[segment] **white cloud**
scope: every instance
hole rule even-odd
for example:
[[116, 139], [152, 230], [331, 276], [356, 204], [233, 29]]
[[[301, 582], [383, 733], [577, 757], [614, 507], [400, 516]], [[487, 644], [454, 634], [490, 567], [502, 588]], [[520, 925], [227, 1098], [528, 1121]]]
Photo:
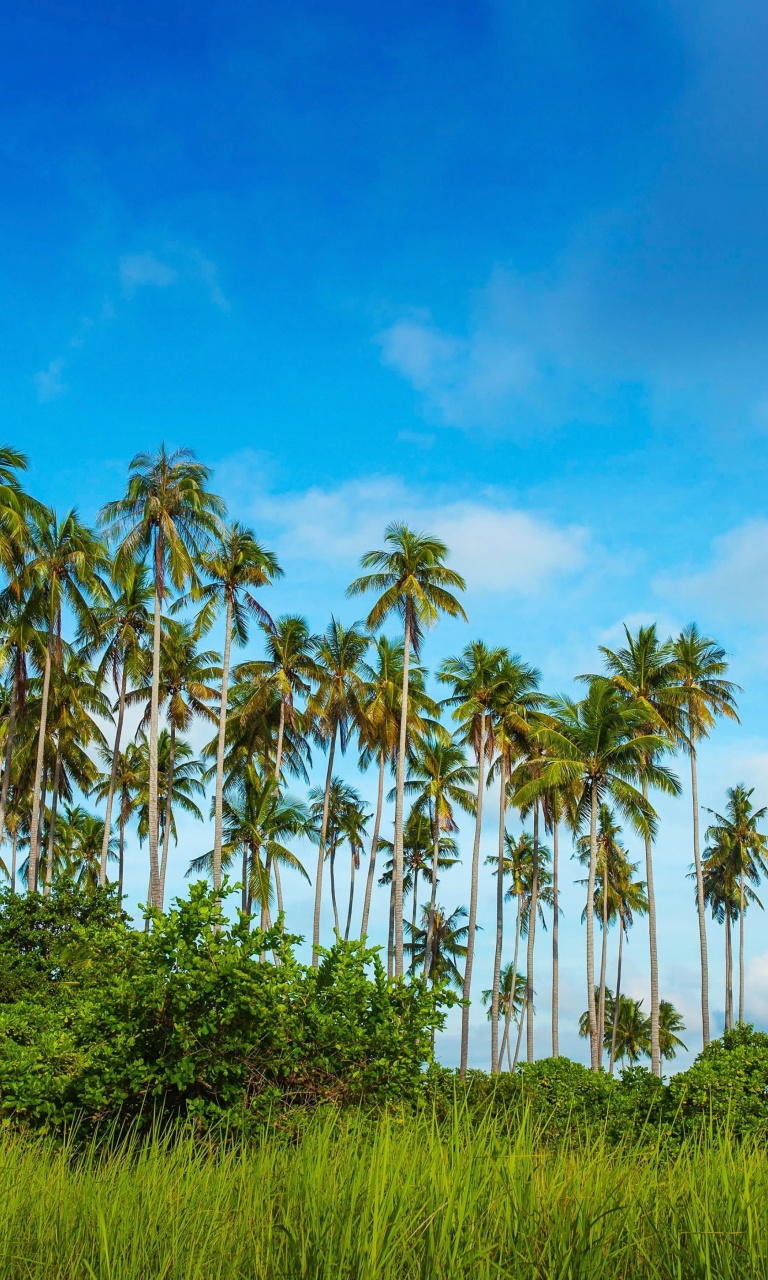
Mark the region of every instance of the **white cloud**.
[[768, 949], [759, 954], [750, 958], [746, 963], [745, 986], [746, 1006], [746, 1013], [748, 1017], [764, 1024], [768, 1019]]
[[394, 518], [441, 536], [451, 551], [450, 563], [466, 578], [470, 590], [507, 592], [528, 597], [541, 594], [555, 579], [575, 575], [585, 563], [590, 535], [583, 527], [559, 525], [543, 514], [519, 509], [495, 493], [462, 500], [422, 494], [393, 477], [373, 477], [349, 481], [331, 489], [312, 488], [302, 493], [252, 495], [241, 491], [241, 500], [275, 528], [278, 552], [285, 559], [328, 563], [336, 560], [355, 567], [362, 552], [381, 544], [384, 529]]
[[126, 296], [132, 296], [138, 288], [147, 286], [166, 287], [177, 281], [178, 273], [174, 267], [162, 261], [152, 251], [125, 255], [121, 257], [119, 265], [120, 282]]
[[66, 390], [66, 385], [63, 380], [63, 373], [65, 366], [65, 361], [61, 356], [50, 361], [46, 369], [36, 373], [33, 380], [36, 388], [38, 400], [42, 403], [52, 401], [62, 396]]
[[708, 614], [733, 620], [748, 621], [768, 619], [768, 519], [753, 518], [713, 540], [711, 558], [706, 568], [685, 574], [659, 576], [653, 584], [660, 594], [706, 608]]

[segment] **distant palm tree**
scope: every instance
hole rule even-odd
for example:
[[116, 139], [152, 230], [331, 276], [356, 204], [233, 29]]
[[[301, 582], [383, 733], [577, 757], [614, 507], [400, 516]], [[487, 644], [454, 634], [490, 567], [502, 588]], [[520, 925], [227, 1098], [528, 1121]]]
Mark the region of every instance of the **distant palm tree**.
[[[507, 1029], [511, 1020], [520, 1023], [526, 1007], [527, 997], [527, 983], [526, 976], [515, 972], [513, 965], [510, 961], [501, 971], [499, 987], [493, 1000], [494, 992], [490, 989], [482, 991], [483, 1004], [490, 1005], [487, 1016], [491, 1021], [495, 1012], [497, 1021], [503, 1019]], [[505, 1046], [509, 1069], [512, 1070], [514, 1066], [511, 1055], [509, 1037], [506, 1031], [502, 1039], [502, 1052], [499, 1058], [497, 1070], [501, 1070], [501, 1063]]]
[[[605, 1047], [613, 1044], [614, 1054], [622, 1063], [626, 1060], [631, 1067], [643, 1057], [652, 1057], [651, 1018], [646, 1016], [642, 1008], [643, 1002], [623, 995], [619, 997], [617, 1011], [613, 993], [609, 988], [606, 992], [606, 1003], [608, 1020], [616, 1030], [606, 1034]], [[660, 1054], [662, 1061], [675, 1059], [678, 1048], [688, 1049], [676, 1033], [686, 1030], [682, 1017], [669, 1001], [661, 1000], [660, 1005]], [[584, 1039], [589, 1036], [589, 1012], [585, 1011], [579, 1019], [579, 1033]]]
[[[466, 942], [468, 927], [464, 922], [467, 918], [467, 909], [460, 905], [449, 916], [442, 907], [437, 906], [434, 914], [430, 981], [433, 986], [445, 982], [458, 991], [463, 988], [463, 977], [456, 962], [466, 958], [467, 953]], [[423, 968], [429, 923], [427, 911], [423, 910], [421, 927], [413, 930], [410, 922], [403, 922], [410, 938], [405, 946], [410, 955], [410, 971], [416, 973]]]
[[348, 589], [348, 594], [353, 597], [373, 590], [379, 597], [368, 615], [366, 625], [375, 632], [393, 612], [401, 618], [404, 628], [404, 655], [399, 737], [396, 763], [395, 836], [395, 975], [403, 975], [403, 937], [401, 887], [402, 883], [405, 767], [409, 708], [409, 666], [411, 654], [418, 660], [424, 630], [435, 625], [440, 614], [467, 619], [463, 608], [452, 592], [465, 590], [464, 579], [445, 564], [449, 549], [436, 537], [412, 531], [404, 524], [395, 522], [388, 526], [384, 534], [385, 549], [368, 552], [360, 559], [363, 570], [375, 570], [355, 580]]
[[335, 932], [340, 935], [341, 931], [336, 891], [335, 867], [337, 853], [346, 841], [349, 845], [353, 869], [359, 858], [370, 814], [366, 812], [362, 799], [356, 789], [338, 777], [332, 777], [329, 790], [315, 788], [310, 791], [310, 838], [319, 843], [322, 837], [323, 821], [325, 817], [326, 857], [329, 863], [331, 892]]

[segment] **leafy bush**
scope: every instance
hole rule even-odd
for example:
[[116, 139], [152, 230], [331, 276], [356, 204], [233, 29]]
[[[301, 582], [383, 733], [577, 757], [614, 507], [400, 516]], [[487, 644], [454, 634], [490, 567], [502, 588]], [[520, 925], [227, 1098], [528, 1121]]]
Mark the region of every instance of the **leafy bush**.
[[682, 1124], [700, 1124], [702, 1119], [709, 1119], [716, 1127], [726, 1125], [733, 1137], [768, 1129], [768, 1035], [755, 1031], [751, 1025], [743, 1025], [725, 1033], [722, 1039], [711, 1042], [698, 1056], [690, 1068], [672, 1078], [669, 1088], [671, 1100]]

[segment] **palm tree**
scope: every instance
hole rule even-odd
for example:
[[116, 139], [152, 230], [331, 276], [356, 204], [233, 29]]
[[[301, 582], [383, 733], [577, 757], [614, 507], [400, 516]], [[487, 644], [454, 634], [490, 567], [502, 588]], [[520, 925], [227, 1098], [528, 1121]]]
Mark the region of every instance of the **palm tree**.
[[[632, 863], [625, 857], [613, 866], [613, 879], [609, 881], [610, 908], [619, 922], [619, 937], [617, 963], [616, 999], [612, 1020], [609, 1056], [609, 1073], [613, 1074], [616, 1052], [616, 1043], [617, 1031], [616, 1016], [621, 998], [623, 944], [636, 915], [647, 915], [648, 905], [644, 882], [633, 879], [639, 864]], [[663, 1055], [660, 1038], [660, 1055]]]
[[[627, 1060], [631, 1067], [642, 1057], [651, 1057], [651, 1019], [644, 1014], [641, 1001], [622, 995], [615, 1000], [612, 991], [606, 990], [606, 1009], [614, 1029], [611, 1041], [606, 1029], [605, 1048], [612, 1042], [614, 1055], [622, 1061]], [[661, 1000], [660, 1005], [660, 1053], [662, 1061], [675, 1059], [678, 1048], [688, 1049], [676, 1033], [686, 1029], [682, 1017], [669, 1001]], [[585, 1038], [589, 1035], [589, 1020], [588, 1011], [584, 1011], [579, 1020], [579, 1034]]]
[[690, 757], [692, 798], [694, 860], [701, 963], [701, 995], [703, 1046], [707, 1046], [710, 1039], [707, 948], [704, 886], [699, 841], [699, 814], [697, 768], [697, 743], [709, 735], [718, 716], [738, 721], [734, 699], [739, 687], [726, 679], [728, 667], [725, 651], [713, 640], [701, 634], [696, 624], [692, 623], [685, 627], [673, 645], [680, 709], [682, 713], [682, 740]]
[[125, 832], [127, 824], [136, 809], [144, 779], [143, 757], [140, 748], [130, 741], [119, 754], [113, 782], [113, 753], [106, 747], [99, 753], [108, 770], [96, 778], [91, 793], [98, 803], [105, 801], [111, 787], [121, 796], [118, 814], [118, 899], [122, 901], [125, 863]]
[[587, 981], [592, 1069], [599, 1070], [599, 1051], [597, 1009], [595, 1000], [593, 904], [598, 854], [597, 827], [599, 804], [604, 800], [612, 804], [642, 837], [655, 831], [656, 815], [647, 798], [635, 784], [639, 780], [676, 795], [680, 786], [669, 770], [656, 762], [655, 756], [670, 747], [669, 739], [659, 733], [644, 732], [648, 719], [645, 707], [624, 698], [613, 683], [597, 676], [590, 682], [586, 697], [578, 702], [563, 696], [550, 703], [556, 726], [543, 724], [535, 731], [550, 754], [540, 776], [522, 787], [515, 800], [522, 808], [557, 785], [580, 790], [577, 818], [589, 819], [590, 855], [587, 900]]
[[[92, 891], [97, 887], [100, 881], [100, 865], [104, 834], [104, 820], [97, 815], [89, 813], [79, 805], [67, 805], [55, 824], [55, 841], [52, 845], [59, 878], [70, 881], [79, 887]], [[108, 860], [116, 860], [115, 839], [113, 835], [108, 842]]]
[[507, 1030], [512, 1019], [519, 1025], [526, 1009], [527, 997], [527, 982], [525, 974], [517, 974], [511, 961], [501, 970], [499, 987], [494, 992], [491, 988], [482, 992], [483, 1005], [491, 1005], [488, 1011], [488, 1019], [492, 1020], [496, 1011], [496, 1020], [504, 1019], [505, 1033], [502, 1039], [503, 1046], [497, 1067], [500, 1071], [504, 1045], [506, 1049], [509, 1070], [514, 1069]]
[[168, 454], [163, 443], [156, 454], [140, 453], [131, 460], [125, 497], [104, 506], [99, 521], [107, 529], [109, 538], [118, 543], [114, 559], [117, 573], [122, 575], [128, 565], [151, 556], [154, 586], [152, 660], [149, 736], [149, 803], [150, 899], [153, 903], [159, 894], [158, 841], [159, 837], [158, 792], [159, 693], [162, 607], [168, 593], [168, 582], [178, 591], [197, 579], [195, 562], [219, 530], [224, 511], [223, 501], [208, 491], [209, 469], [196, 461], [192, 452], [184, 448]]
[[411, 652], [418, 661], [424, 630], [435, 625], [441, 613], [467, 620], [463, 608], [451, 591], [464, 591], [465, 583], [461, 576], [446, 566], [447, 548], [437, 537], [414, 532], [401, 523], [391, 523], [384, 534], [385, 549], [366, 553], [361, 560], [361, 568], [374, 571], [355, 580], [347, 590], [350, 597], [374, 590], [379, 595], [365, 622], [375, 632], [393, 612], [400, 617], [404, 626], [403, 673], [399, 736], [396, 765], [395, 834], [395, 975], [403, 976], [402, 900], [401, 895], [403, 857], [403, 812], [407, 726], [409, 710], [409, 667]]
[[15, 575], [0, 595], [0, 664], [10, 681], [9, 700], [2, 781], [0, 792], [0, 846], [4, 838], [17, 722], [18, 718], [24, 716], [29, 676], [29, 659], [42, 671], [46, 647], [45, 638], [40, 629], [44, 616], [44, 594], [41, 588], [23, 583], [23, 575]]
[[[500, 810], [499, 814], [498, 861], [503, 861], [509, 784], [513, 763], [527, 747], [529, 739], [530, 717], [542, 700], [538, 691], [540, 672], [524, 663], [518, 655], [504, 660], [496, 690], [495, 704], [493, 709], [497, 722], [495, 736], [497, 759], [489, 774], [489, 782], [498, 773]], [[491, 1072], [500, 1071], [500, 1056], [498, 1052], [498, 993], [501, 989], [501, 962], [503, 942], [503, 876], [498, 876], [496, 890], [496, 930], [491, 1014]], [[533, 980], [531, 955], [531, 970], [529, 974], [531, 1001]]]
[[311, 838], [319, 843], [323, 829], [323, 819], [325, 815], [326, 855], [330, 869], [330, 880], [335, 932], [341, 934], [336, 891], [335, 868], [336, 854], [345, 841], [350, 844], [350, 855], [354, 866], [355, 857], [359, 862], [359, 856], [370, 815], [366, 813], [362, 799], [356, 789], [338, 777], [332, 777], [329, 790], [314, 787], [310, 792]]
[[279, 716], [274, 771], [275, 778], [280, 781], [283, 763], [283, 753], [286, 729], [295, 731], [300, 723], [296, 697], [307, 699], [320, 677], [320, 669], [314, 655], [316, 640], [311, 634], [306, 620], [301, 615], [282, 615], [273, 624], [265, 626], [266, 659], [240, 664], [235, 673], [237, 681], [248, 678], [254, 680], [254, 691], [240, 712], [245, 720], [265, 707], [265, 694], [277, 692], [279, 704]]
[[[469, 926], [463, 923], [467, 918], [467, 909], [459, 905], [449, 916], [441, 906], [436, 906], [433, 919], [432, 956], [430, 971], [430, 981], [433, 986], [445, 983], [457, 990], [463, 989], [463, 977], [456, 962], [465, 958], [467, 954], [466, 942]], [[422, 914], [422, 926], [413, 930], [410, 921], [403, 922], [409, 933], [409, 941], [405, 944], [411, 958], [409, 968], [412, 973], [416, 973], [424, 966], [429, 918], [426, 908]]]
[[45, 509], [35, 514], [31, 522], [31, 554], [24, 570], [24, 577], [40, 588], [43, 595], [46, 641], [35, 773], [33, 783], [28, 882], [31, 891], [36, 891], [40, 840], [40, 812], [50, 684], [53, 661], [60, 661], [62, 650], [62, 610], [66, 605], [82, 627], [91, 617], [89, 595], [104, 584], [99, 572], [107, 565], [105, 551], [97, 536], [80, 522], [74, 509], [59, 521], [54, 512]]
[[761, 905], [749, 884], [759, 884], [762, 874], [768, 873], [768, 838], [757, 830], [758, 824], [765, 819], [767, 808], [754, 809], [751, 800], [754, 790], [740, 784], [728, 790], [725, 816], [710, 810], [716, 820], [705, 833], [710, 846], [706, 851], [705, 875], [708, 901], [719, 904], [718, 918], [725, 918], [726, 926], [727, 976], [726, 1029], [732, 1029], [732, 982], [728, 972], [732, 967], [730, 933], [731, 920], [737, 915], [739, 919], [739, 1023], [744, 1022], [744, 920], [747, 904], [751, 902]]
[[199, 568], [208, 582], [193, 587], [192, 598], [204, 601], [199, 622], [203, 634], [211, 626], [220, 608], [224, 608], [225, 620], [214, 803], [214, 839], [213, 880], [214, 890], [220, 889], [223, 813], [224, 764], [230, 660], [232, 639], [241, 647], [247, 642], [249, 614], [257, 618], [261, 625], [269, 628], [273, 626], [271, 618], [253, 594], [253, 590], [267, 585], [283, 574], [273, 552], [266, 550], [256, 539], [252, 531], [235, 522], [223, 532], [214, 548], [203, 552], [199, 559]]
[[[433, 872], [436, 858], [437, 872], [449, 869], [458, 863], [458, 843], [449, 834], [440, 834], [436, 854], [433, 842], [433, 825], [428, 815], [415, 804], [411, 809], [404, 829], [404, 860], [402, 894], [404, 901], [408, 894], [412, 894], [412, 925], [415, 930], [417, 921], [419, 878], [434, 882]], [[392, 886], [394, 870], [394, 843], [380, 838], [379, 847], [390, 854], [385, 866], [385, 871], [378, 883]], [[390, 946], [394, 930], [394, 921], [390, 912]], [[425, 957], [425, 976], [428, 975], [428, 953]], [[395, 900], [391, 894], [391, 904]]]
[[355, 624], [347, 628], [333, 617], [324, 634], [317, 638], [314, 648], [319, 671], [318, 685], [308, 707], [314, 722], [314, 734], [328, 746], [328, 761], [324, 791], [319, 843], [313, 926], [313, 966], [317, 967], [319, 957], [320, 923], [323, 873], [326, 854], [329, 808], [334, 759], [337, 740], [343, 755], [347, 746], [352, 726], [361, 718], [364, 692], [360, 665], [370, 640]]
[[[656, 624], [640, 627], [634, 637], [625, 625], [625, 646], [615, 652], [601, 646], [609, 678], [622, 695], [643, 709], [646, 717], [638, 724], [637, 733], [660, 733], [670, 740], [679, 740], [681, 724], [678, 699], [675, 687], [678, 679], [678, 670], [671, 640], [661, 642], [658, 637]], [[653, 835], [649, 830], [644, 834], [649, 931], [651, 1007], [652, 1072], [659, 1075], [661, 1068], [658, 1044], [659, 1028], [658, 951], [652, 852]], [[648, 799], [648, 778], [641, 769], [640, 778], [644, 799]], [[678, 783], [673, 794], [681, 793]]]
[[660, 1003], [660, 1054], [662, 1061], [669, 1061], [674, 1060], [678, 1047], [687, 1051], [687, 1047], [676, 1033], [686, 1031], [682, 1016], [669, 1001], [663, 1000]]
[[[477, 802], [471, 788], [477, 781], [477, 769], [467, 763], [464, 749], [448, 737], [431, 735], [422, 742], [418, 752], [410, 764], [405, 790], [413, 799], [413, 808], [428, 815], [431, 827], [432, 843], [432, 858], [430, 886], [429, 920], [434, 916], [441, 844], [446, 835], [457, 833], [458, 827], [454, 812], [457, 808], [467, 814], [473, 814]], [[429, 974], [431, 959], [431, 934], [428, 924], [428, 936], [425, 951], [425, 979]]]
[[478, 767], [478, 774], [467, 943], [467, 958], [464, 977], [460, 1071], [463, 1078], [466, 1073], [469, 1041], [469, 1014], [477, 909], [479, 859], [486, 763], [495, 754], [494, 714], [504, 682], [503, 673], [508, 654], [503, 648], [489, 649], [483, 641], [474, 641], [468, 645], [460, 655], [446, 659], [437, 672], [438, 680], [451, 686], [451, 692], [445, 703], [454, 707], [453, 715], [461, 727], [463, 741], [473, 748]]
[[109, 674], [117, 694], [117, 718], [112, 756], [112, 773], [106, 795], [106, 808], [99, 878], [102, 887], [106, 884], [107, 864], [112, 828], [112, 813], [121, 745], [129, 677], [135, 682], [142, 677], [146, 652], [142, 646], [149, 633], [149, 603], [152, 597], [152, 590], [148, 583], [146, 566], [132, 561], [126, 565], [121, 576], [113, 569], [113, 590], [105, 586], [104, 599], [93, 606], [93, 648], [104, 649], [97, 675], [100, 685]]
[[[174, 809], [181, 810], [199, 821], [203, 821], [203, 815], [193, 797], [203, 797], [205, 790], [202, 779], [204, 774], [204, 763], [195, 757], [191, 746], [183, 739], [175, 738], [173, 768], [171, 772], [171, 734], [164, 728], [157, 737], [157, 757], [158, 804], [153, 809], [150, 805], [152, 748], [145, 731], [140, 731], [136, 742], [138, 757], [136, 764], [140, 777], [134, 807], [138, 815], [138, 836], [141, 843], [151, 835], [153, 815], [157, 814], [157, 845], [165, 841], [166, 825], [175, 842], [178, 842]], [[159, 906], [159, 897], [151, 898], [151, 871], [148, 889], [148, 905]]]

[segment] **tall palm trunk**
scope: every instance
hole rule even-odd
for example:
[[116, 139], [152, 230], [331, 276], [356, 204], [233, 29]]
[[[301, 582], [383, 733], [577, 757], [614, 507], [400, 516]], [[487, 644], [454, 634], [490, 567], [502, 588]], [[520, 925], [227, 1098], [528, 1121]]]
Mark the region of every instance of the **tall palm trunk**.
[[0, 792], [0, 846], [2, 845], [5, 833], [6, 814], [11, 772], [12, 757], [19, 696], [19, 683], [18, 662], [14, 660], [14, 671], [11, 694], [5, 751], [2, 784]]
[[285, 725], [285, 701], [281, 696], [277, 744], [276, 749], [275, 768], [274, 777], [279, 789], [283, 749]]
[[44, 897], [49, 898], [51, 894], [52, 884], [53, 862], [55, 843], [55, 833], [58, 797], [60, 784], [61, 758], [59, 745], [57, 741], [53, 779], [53, 785], [49, 826], [45, 876], [44, 889]]
[[350, 886], [348, 908], [344, 936], [346, 942], [349, 938], [353, 907], [355, 885], [356, 855], [355, 851], [351, 849], [350, 864]]
[[121, 799], [121, 805], [119, 821], [119, 837], [118, 856], [119, 860], [118, 869], [118, 900], [122, 902], [124, 877], [124, 850], [126, 817], [128, 798], [127, 791], [124, 787]]
[[172, 820], [172, 805], [175, 762], [175, 752], [176, 730], [175, 724], [171, 720], [170, 733], [167, 790], [163, 831], [162, 859], [160, 868], [157, 905], [162, 912], [164, 906], [164, 893]]
[[515, 1048], [512, 1066], [512, 1071], [516, 1067], [519, 1057], [522, 1039], [523, 1028], [525, 1024], [525, 1012], [524, 1008], [521, 1012], [519, 1022]]
[[392, 978], [394, 971], [394, 915], [395, 911], [394, 878], [390, 886], [389, 924], [388, 929], [387, 968], [388, 978]]
[[150, 879], [149, 904], [156, 907], [159, 893], [158, 826], [158, 747], [159, 725], [159, 694], [161, 627], [161, 580], [158, 573], [159, 545], [156, 543], [156, 558], [153, 624], [152, 678], [151, 684], [149, 742], [148, 840], [149, 844]]
[[414, 874], [412, 902], [411, 940], [414, 939], [416, 930], [418, 899], [418, 868], [414, 868]]
[[745, 912], [745, 895], [744, 870], [741, 871], [740, 893], [739, 936], [739, 1015], [738, 1020], [739, 1024], [743, 1024], [745, 1015], [745, 969], [744, 954]]
[[[651, 1012], [651, 1069], [654, 1075], [661, 1076], [661, 1067], [659, 1049], [659, 996], [658, 973], [657, 926], [652, 857], [652, 842], [650, 836], [645, 835], [645, 851], [649, 930], [650, 968]], [[648, 800], [648, 790], [647, 781], [643, 778], [642, 789], [644, 800]]]
[[248, 896], [248, 845], [244, 842], [242, 852], [241, 881], [242, 881], [241, 898], [241, 909], [244, 916], [247, 912]]
[[527, 947], [525, 981], [525, 1043], [527, 1060], [534, 1061], [534, 945], [536, 934], [536, 911], [539, 905], [539, 800], [534, 800], [534, 854], [531, 861], [531, 913], [529, 917], [529, 936], [527, 936]]
[[215, 818], [213, 864], [213, 874], [214, 890], [219, 891], [221, 884], [221, 873], [223, 830], [223, 781], [228, 698], [228, 686], [231, 644], [232, 616], [232, 596], [227, 593], [225, 617], [225, 631], [223, 655], [216, 769], [215, 800]]
[[701, 1003], [703, 1046], [708, 1046], [710, 1039], [710, 1026], [708, 980], [708, 962], [704, 886], [699, 844], [699, 815], [696, 749], [692, 741], [690, 750], [693, 818], [693, 839], [700, 954], [701, 976]]
[[314, 908], [312, 966], [317, 968], [319, 960], [320, 925], [322, 896], [322, 889], [329, 810], [330, 794], [337, 730], [338, 725], [334, 724], [330, 744], [325, 785], [317, 870]]
[[430, 879], [430, 897], [427, 922], [427, 934], [425, 942], [424, 971], [424, 979], [428, 977], [432, 961], [432, 951], [434, 939], [434, 927], [439, 860], [440, 830], [435, 807], [434, 812], [430, 798], [430, 819], [433, 839], [432, 860]]
[[335, 870], [336, 840], [332, 837], [330, 848], [330, 854], [329, 858], [330, 866], [330, 880], [332, 904], [334, 917], [334, 928], [337, 935], [339, 934], [339, 916], [338, 912], [335, 885]]
[[396, 977], [403, 975], [403, 875], [404, 853], [403, 818], [404, 796], [404, 782], [407, 736], [410, 644], [411, 639], [410, 615], [406, 613], [404, 632], [404, 656], [399, 741], [396, 768], [396, 789], [394, 827], [393, 876], [394, 892], [394, 969]]
[[619, 919], [619, 938], [616, 987], [615, 994], [612, 1031], [609, 1064], [609, 1073], [613, 1075], [616, 1053], [617, 1032], [620, 1006], [621, 992], [622, 951], [624, 931], [623, 922]]
[[484, 709], [482, 713], [479, 747], [477, 804], [473, 849], [466, 961], [463, 989], [460, 1072], [462, 1080], [466, 1074], [468, 1058], [470, 1001], [476, 927], [479, 859], [483, 800], [485, 781], [486, 730], [486, 713]]
[[104, 834], [101, 851], [99, 869], [99, 883], [102, 888], [106, 885], [107, 865], [108, 850], [111, 831], [112, 810], [119, 762], [119, 755], [124, 716], [127, 682], [127, 672], [125, 662], [123, 666], [119, 696], [118, 718], [116, 728], [110, 779], [107, 797], [104, 825]]
[[586, 956], [591, 1067], [593, 1071], [599, 1070], [599, 1062], [597, 1036], [597, 1015], [595, 997], [594, 966], [594, 911], [593, 907], [596, 876], [597, 856], [597, 817], [598, 799], [597, 782], [593, 778], [591, 786], [590, 825], [590, 852], [586, 920]]
[[41, 702], [41, 714], [38, 738], [35, 772], [33, 786], [33, 801], [30, 828], [30, 848], [28, 864], [28, 886], [30, 893], [37, 890], [40, 841], [40, 811], [45, 743], [47, 728], [48, 707], [53, 651], [53, 640], [54, 630], [52, 624], [48, 630]]
[[733, 1029], [733, 1005], [732, 956], [731, 917], [730, 911], [726, 905], [725, 920], [725, 977], [726, 981], [725, 1004], [725, 1031]]
[[505, 1017], [505, 1025], [500, 1054], [499, 1056], [502, 1060], [506, 1046], [508, 1050], [509, 1033], [516, 992], [516, 984], [522, 911], [522, 897], [518, 893], [517, 902], [514, 949], [512, 971], [512, 987]]
[[17, 862], [18, 832], [16, 829], [13, 834], [12, 843], [12, 853], [11, 876], [10, 882], [12, 895], [16, 893]]
[[608, 898], [607, 865], [603, 871], [602, 918], [601, 916], [602, 931], [601, 964], [598, 1015], [598, 1040], [599, 1063], [602, 1067], [605, 1030], [606, 982], [607, 950], [608, 918]]
[[559, 890], [558, 886], [559, 840], [559, 825], [556, 819], [553, 824], [553, 851], [552, 874], [553, 910], [552, 939], [552, 1056], [556, 1059], [559, 1055]]
[[374, 822], [374, 828], [367, 877], [361, 925], [361, 938], [366, 939], [368, 928], [368, 923], [375, 873], [375, 869], [383, 805], [386, 754], [382, 746], [379, 756], [379, 766], [377, 804]]
[[503, 908], [504, 892], [503, 877], [506, 800], [506, 755], [502, 751], [501, 759], [500, 798], [496, 898], [496, 927], [491, 1014], [491, 1071], [496, 1074], [500, 1069], [500, 1056], [498, 1050], [499, 991], [503, 938]]

